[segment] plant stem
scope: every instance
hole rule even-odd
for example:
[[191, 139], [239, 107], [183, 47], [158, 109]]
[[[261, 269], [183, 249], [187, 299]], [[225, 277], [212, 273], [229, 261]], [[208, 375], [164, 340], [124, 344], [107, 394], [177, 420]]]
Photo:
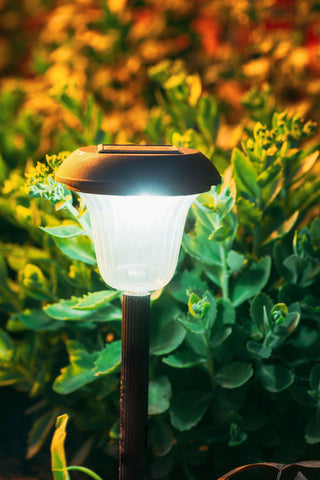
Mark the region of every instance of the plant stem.
[[211, 383], [213, 390], [216, 388], [214, 374], [214, 361], [212, 352], [210, 346], [210, 344], [207, 331], [205, 330], [205, 326], [203, 321], [204, 320], [200, 319], [204, 332], [203, 336], [204, 336], [205, 341], [206, 345], [207, 363], [208, 372], [211, 380]]
[[66, 206], [69, 211], [75, 218], [85, 231], [87, 235], [91, 238], [92, 238], [91, 230], [87, 222], [80, 216], [78, 211], [70, 202], [66, 202]]
[[226, 254], [225, 249], [224, 249], [222, 244], [220, 244], [220, 249], [222, 261], [222, 266], [220, 278], [221, 278], [221, 283], [222, 295], [223, 299], [228, 299], [229, 297], [229, 287], [227, 269]]
[[85, 467], [79, 466], [68, 466], [67, 469], [67, 471], [79, 471], [85, 473], [95, 480], [103, 480], [100, 476], [91, 470]]

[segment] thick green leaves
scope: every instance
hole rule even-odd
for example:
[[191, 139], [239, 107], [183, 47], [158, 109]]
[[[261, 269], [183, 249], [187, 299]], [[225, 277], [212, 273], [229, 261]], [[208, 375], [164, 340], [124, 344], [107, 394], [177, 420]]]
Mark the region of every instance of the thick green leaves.
[[320, 394], [320, 364], [318, 363], [312, 368], [310, 376], [310, 385], [314, 392], [318, 392], [319, 396]]
[[216, 302], [217, 306], [217, 320], [220, 324], [225, 325], [234, 324], [236, 319], [236, 313], [235, 309], [229, 299], [219, 298], [218, 298]]
[[248, 436], [246, 432], [242, 431], [239, 425], [235, 423], [231, 423], [229, 432], [230, 438], [228, 444], [228, 445], [232, 447], [240, 445], [247, 440]]
[[72, 238], [80, 235], [84, 235], [86, 233], [82, 228], [77, 225], [60, 225], [62, 226], [52, 227], [46, 227], [40, 228], [48, 234], [54, 237], [63, 238]]
[[207, 95], [202, 95], [199, 99], [198, 105], [197, 122], [203, 135], [209, 143], [215, 142], [215, 140], [219, 123], [218, 108], [215, 99]]
[[216, 373], [215, 378], [216, 381], [221, 387], [230, 389], [237, 388], [243, 385], [252, 377], [253, 373], [253, 369], [251, 365], [244, 362], [237, 361], [223, 367]]
[[170, 424], [165, 421], [161, 417], [157, 417], [157, 422], [152, 423], [149, 430], [148, 435], [155, 449], [155, 454], [160, 457], [163, 457], [168, 454], [171, 450], [174, 444], [174, 440]]
[[48, 316], [42, 310], [30, 309], [32, 310], [27, 309], [20, 313], [12, 315], [8, 321], [7, 325], [7, 329], [12, 332], [17, 332], [22, 331], [27, 329], [37, 331], [47, 330], [48, 331], [53, 330], [57, 330], [63, 328], [63, 324], [54, 320]]
[[198, 355], [191, 351], [178, 351], [162, 359], [163, 362], [168, 365], [175, 368], [189, 368], [200, 365], [206, 362], [206, 358]]
[[177, 273], [173, 280], [168, 287], [171, 294], [175, 299], [181, 302], [186, 303], [188, 299], [189, 293], [196, 291], [202, 292], [208, 290], [207, 283], [200, 278], [201, 270], [196, 268], [192, 271], [184, 270], [181, 274]]
[[222, 263], [221, 253], [219, 243], [212, 240], [210, 242], [209, 237], [212, 232], [204, 229], [201, 225], [197, 224], [196, 229], [196, 235], [192, 236], [189, 234], [184, 234], [183, 238], [182, 245], [186, 252], [198, 260], [208, 265], [219, 266], [221, 267]]
[[267, 359], [271, 356], [272, 352], [272, 348], [269, 346], [264, 345], [254, 341], [248, 341], [247, 344], [247, 349], [252, 353], [262, 358]]
[[166, 376], [162, 376], [155, 379], [149, 381], [149, 388], [148, 411], [149, 415], [157, 415], [162, 413], [168, 410], [170, 405], [171, 391], [171, 385], [169, 380]]
[[63, 321], [81, 321], [89, 319], [96, 321], [102, 321], [121, 320], [121, 309], [114, 305], [110, 305], [110, 302], [119, 296], [120, 292], [107, 290], [98, 292], [90, 293], [83, 297], [73, 297], [70, 299], [62, 299], [59, 303], [50, 304], [44, 307], [44, 311], [46, 315], [53, 319]]
[[182, 324], [176, 320], [180, 310], [167, 297], [167, 301], [162, 306], [154, 304], [151, 310], [151, 315], [152, 319], [150, 326], [151, 333], [150, 338], [150, 352], [154, 355], [162, 355], [170, 353], [178, 347], [183, 341], [186, 335], [186, 331]]
[[[199, 298], [196, 294], [192, 293], [189, 296], [188, 307], [189, 313], [192, 315], [188, 324], [197, 324], [200, 328], [200, 332], [196, 327], [195, 333], [200, 333], [205, 330], [207, 331], [211, 329], [215, 321], [217, 314], [217, 307], [215, 298], [207, 291], [203, 297]], [[185, 322], [185, 326], [187, 327], [187, 322]]]
[[318, 412], [316, 412], [316, 414], [312, 416], [307, 425], [305, 435], [305, 439], [308, 444], [312, 445], [316, 444], [320, 442], [320, 420]]
[[198, 390], [196, 391], [187, 391], [177, 394], [174, 398], [171, 404], [170, 413], [171, 424], [176, 428], [181, 431], [189, 430], [200, 422], [204, 415], [212, 400], [212, 395], [204, 391]]
[[109, 374], [113, 372], [120, 366], [121, 360], [121, 341], [117, 340], [109, 344], [100, 352], [98, 357], [95, 363], [95, 371], [94, 375], [96, 376], [104, 374]]
[[255, 297], [251, 303], [250, 308], [250, 314], [253, 321], [256, 327], [258, 332], [263, 336], [268, 332], [270, 327], [269, 323], [269, 319], [271, 315], [271, 310], [273, 305], [272, 301], [268, 295], [260, 291]]
[[75, 305], [74, 308], [78, 310], [96, 310], [102, 308], [116, 298], [120, 296], [120, 292], [112, 290], [105, 290], [103, 291], [95, 292], [87, 294], [82, 298], [78, 299], [78, 301]]
[[53, 385], [53, 388], [57, 393], [65, 395], [73, 392], [77, 390], [88, 383], [92, 382], [95, 378], [95, 363], [99, 356], [98, 352], [88, 353], [78, 342], [69, 340], [67, 343], [67, 347], [71, 364], [61, 369], [61, 373], [56, 379]]
[[244, 255], [241, 254], [234, 250], [230, 250], [227, 256], [227, 263], [232, 272], [239, 272], [243, 266], [244, 264], [245, 259]]
[[251, 298], [264, 288], [269, 278], [271, 267], [271, 258], [267, 255], [256, 262], [251, 262], [244, 268], [241, 271], [231, 284], [230, 289], [230, 298], [234, 307], [241, 305], [245, 301]]
[[30, 297], [40, 301], [47, 300], [51, 300], [55, 298], [50, 291], [49, 282], [41, 270], [37, 265], [32, 264], [28, 263], [19, 273], [19, 276], [21, 284], [27, 291]]
[[79, 310], [74, 308], [77, 303], [79, 299], [75, 298], [70, 298], [72, 299], [64, 300], [64, 299], [59, 302], [54, 304], [50, 304], [43, 308], [45, 312], [50, 318], [57, 320], [81, 320], [89, 318], [93, 313], [89, 310]]
[[232, 155], [232, 165], [233, 165], [235, 181], [236, 181], [237, 193], [245, 196], [249, 196], [254, 199], [257, 199], [259, 196], [260, 189], [257, 183], [257, 172], [255, 168], [248, 157], [239, 150], [235, 149]]
[[10, 367], [5, 369], [0, 369], [0, 386], [6, 386], [18, 384], [21, 382], [25, 382], [26, 380], [25, 375], [23, 372], [19, 371], [19, 366], [14, 366], [14, 365]]
[[121, 363], [121, 340], [110, 343], [100, 352], [95, 351], [90, 353], [78, 342], [69, 339], [66, 345], [69, 353], [70, 365], [61, 369], [61, 373], [55, 380], [53, 387], [56, 392], [64, 395], [74, 392], [83, 386], [93, 381], [100, 375], [113, 373]]
[[12, 340], [8, 333], [7, 334], [4, 330], [0, 329], [0, 364], [4, 361], [9, 361], [12, 355], [15, 348]]
[[76, 236], [78, 237], [64, 238], [54, 237], [54, 240], [57, 246], [62, 252], [65, 255], [69, 258], [73, 260], [77, 260], [91, 265], [96, 265], [96, 258], [95, 253], [92, 242], [88, 237], [84, 236]]
[[248, 200], [250, 199], [240, 197], [237, 201], [239, 211], [241, 214], [241, 223], [247, 226], [251, 226], [252, 224], [256, 225], [260, 223], [262, 219], [263, 213], [261, 209], [252, 201]]
[[295, 376], [294, 376], [293, 372], [282, 366], [278, 365], [263, 365], [258, 371], [258, 376], [261, 383], [266, 390], [272, 393], [277, 393], [282, 391], [288, 388], [294, 381]]

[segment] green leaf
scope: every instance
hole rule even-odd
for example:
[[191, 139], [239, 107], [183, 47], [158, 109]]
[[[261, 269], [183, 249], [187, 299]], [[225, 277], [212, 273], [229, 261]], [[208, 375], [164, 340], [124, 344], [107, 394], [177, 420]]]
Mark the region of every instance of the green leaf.
[[64, 238], [54, 237], [54, 240], [57, 246], [62, 252], [65, 255], [69, 258], [73, 260], [78, 260], [85, 263], [92, 265], [96, 265], [96, 258], [94, 249], [91, 241], [88, 237], [82, 236], [70, 238]]
[[51, 467], [53, 476], [53, 480], [69, 480], [69, 476], [67, 472], [67, 467], [65, 453], [64, 449], [64, 445], [66, 434], [66, 427], [68, 420], [68, 416], [69, 415], [65, 414], [58, 417], [56, 423], [56, 428], [51, 444]]
[[221, 344], [230, 336], [232, 332], [232, 328], [230, 327], [226, 327], [219, 330], [217, 331], [213, 330], [210, 339], [210, 345], [212, 348], [216, 348], [217, 346]]
[[189, 351], [178, 351], [162, 359], [163, 363], [175, 368], [189, 368], [197, 366], [206, 362], [206, 358], [200, 356], [193, 352]]
[[263, 188], [266, 187], [268, 183], [272, 182], [278, 175], [281, 171], [281, 164], [279, 163], [273, 163], [265, 170], [259, 175], [257, 179], [257, 184], [258, 182], [259, 186]]
[[70, 363], [67, 367], [63, 367], [59, 376], [55, 380], [53, 387], [54, 391], [60, 394], [65, 395], [73, 392], [96, 379], [95, 374], [96, 373], [95, 364], [99, 357], [99, 352], [88, 353], [80, 343], [69, 339], [66, 344], [69, 355]]
[[268, 359], [271, 356], [272, 352], [272, 348], [259, 343], [254, 341], [248, 341], [247, 344], [247, 349], [252, 353], [253, 353], [259, 357], [264, 359]]
[[247, 196], [248, 194], [251, 198], [255, 199], [259, 198], [260, 188], [257, 183], [257, 172], [255, 168], [251, 162], [249, 158], [236, 148], [233, 151], [231, 162], [232, 161], [234, 176], [236, 184], [237, 190], [237, 195], [245, 194]]
[[234, 272], [239, 272], [243, 266], [245, 259], [244, 255], [243, 255], [239, 253], [234, 250], [230, 250], [227, 256], [227, 264], [233, 273]]
[[81, 235], [85, 235], [86, 233], [82, 228], [77, 225], [60, 225], [62, 226], [50, 227], [40, 227], [41, 230], [54, 237], [63, 238], [72, 238]]
[[264, 240], [262, 244], [265, 245], [269, 242], [274, 241], [280, 239], [292, 230], [296, 223], [299, 216], [299, 210], [297, 210], [275, 230]]
[[151, 310], [151, 318], [153, 319], [150, 324], [150, 351], [152, 355], [164, 355], [170, 353], [178, 347], [183, 341], [186, 335], [186, 331], [184, 327], [177, 319], [178, 315], [182, 313], [175, 303], [167, 298], [161, 305], [158, 303], [153, 304]]
[[206, 282], [200, 279], [200, 270], [196, 268], [191, 271], [185, 270], [181, 273], [177, 272], [173, 280], [169, 285], [168, 289], [169, 289], [172, 296], [177, 300], [184, 303], [188, 302], [188, 296], [190, 292], [202, 292], [207, 290], [208, 286]]
[[268, 391], [273, 393], [277, 393], [282, 391], [286, 389], [293, 384], [295, 376], [294, 376], [293, 372], [279, 365], [263, 365], [258, 371], [258, 377], [263, 387]]
[[198, 356], [207, 358], [207, 342], [204, 335], [196, 335], [192, 333], [188, 332], [187, 333], [185, 337], [185, 343], [188, 349], [192, 351], [198, 355]]
[[251, 226], [253, 224], [255, 225], [261, 222], [263, 214], [262, 210], [252, 201], [248, 200], [250, 199], [239, 197], [237, 201], [238, 210], [241, 215], [241, 220], [243, 224]]
[[54, 298], [51, 293], [49, 287], [49, 283], [47, 279], [41, 270], [37, 265], [32, 264], [28, 263], [19, 273], [19, 276], [21, 283], [26, 289], [30, 297], [40, 301], [45, 300], [51, 300]]
[[79, 310], [96, 310], [102, 308], [113, 300], [121, 295], [121, 292], [112, 290], [104, 290], [97, 292], [89, 293], [83, 297], [78, 299], [78, 301], [72, 308]]
[[22, 331], [26, 329], [30, 330], [39, 331], [44, 331], [57, 330], [63, 328], [63, 324], [55, 321], [47, 316], [42, 310], [31, 309], [27, 309], [22, 312], [17, 314], [12, 315], [9, 319], [7, 325], [8, 330], [14, 332]]
[[[201, 333], [205, 330], [210, 330], [213, 325], [217, 315], [217, 310], [216, 301], [214, 297], [209, 293], [211, 292], [206, 291], [204, 296], [200, 299], [196, 294], [192, 293], [189, 295], [188, 306], [188, 310], [191, 315], [195, 320], [186, 319], [185, 324], [183, 319], [180, 320], [185, 326], [188, 330], [189, 323], [190, 325], [191, 323], [189, 331], [192, 331], [194, 333]], [[194, 330], [191, 326], [196, 325]]]
[[168, 454], [171, 450], [174, 444], [174, 439], [172, 434], [172, 430], [168, 422], [163, 420], [162, 418], [158, 417], [157, 422], [153, 422], [150, 426], [150, 429], [148, 435], [151, 440], [153, 447], [156, 456], [162, 457]]
[[51, 318], [58, 320], [81, 320], [89, 318], [92, 314], [92, 310], [79, 310], [75, 308], [76, 304], [78, 303], [79, 299], [75, 297], [67, 300], [63, 298], [59, 303], [50, 304], [44, 307], [44, 312]]
[[217, 372], [215, 377], [216, 381], [221, 387], [230, 389], [237, 388], [243, 385], [252, 377], [253, 373], [253, 369], [251, 365], [244, 362], [237, 361], [229, 364], [223, 367]]
[[269, 321], [271, 316], [271, 312], [273, 305], [273, 303], [269, 296], [262, 291], [255, 296], [250, 305], [250, 315], [255, 325], [263, 337], [270, 330]]
[[155, 379], [149, 381], [149, 389], [148, 412], [149, 415], [157, 415], [163, 413], [168, 410], [170, 405], [171, 391], [171, 385], [169, 380], [166, 376], [162, 376]]
[[121, 363], [121, 340], [117, 340], [107, 345], [102, 351], [98, 352], [98, 357], [95, 363], [95, 371], [94, 375], [96, 376], [104, 374], [109, 374], [115, 371]]
[[36, 455], [42, 447], [50, 431], [54, 426], [59, 409], [55, 407], [55, 409], [50, 410], [39, 416], [32, 426], [28, 434], [28, 446], [26, 458], [29, 459]]
[[19, 272], [25, 267], [27, 263], [36, 263], [40, 260], [48, 260], [49, 257], [48, 252], [42, 249], [28, 246], [21, 246], [16, 244], [10, 243], [0, 244], [9, 266], [15, 271]]
[[13, 352], [15, 348], [14, 344], [10, 336], [2, 329], [0, 329], [0, 362], [2, 361], [6, 362], [9, 361], [12, 356]]
[[230, 428], [230, 433], [229, 431], [230, 438], [228, 442], [228, 445], [232, 447], [240, 445], [246, 441], [248, 437], [247, 433], [242, 431], [239, 425], [235, 423], [231, 423]]
[[222, 242], [228, 238], [233, 234], [234, 230], [230, 227], [226, 225], [222, 225], [213, 231], [209, 237], [209, 240], [217, 242]]
[[197, 319], [193, 320], [189, 317], [184, 317], [182, 318], [178, 318], [178, 320], [185, 328], [188, 332], [195, 334], [203, 334], [205, 330], [204, 329], [200, 319]]
[[320, 363], [314, 365], [311, 371], [310, 378], [310, 383], [312, 390], [316, 395], [316, 396], [320, 398]]
[[217, 323], [222, 323], [220, 324], [225, 325], [234, 324], [236, 320], [236, 312], [232, 304], [228, 298], [224, 299], [222, 298], [218, 298], [216, 302], [217, 306]]
[[312, 417], [309, 421], [306, 428], [305, 438], [306, 442], [310, 445], [312, 445], [316, 444], [320, 442], [320, 418], [318, 412], [316, 410], [316, 414], [312, 416]]
[[214, 98], [213, 98], [208, 95], [204, 94], [200, 96], [197, 107], [198, 107], [197, 120], [200, 130], [209, 143], [211, 143], [215, 140], [219, 123], [218, 110], [217, 104]]
[[291, 275], [289, 270], [285, 267], [283, 263], [284, 261], [290, 254], [286, 247], [281, 243], [280, 242], [275, 244], [273, 251], [273, 257], [274, 263], [279, 274], [284, 277], [286, 281], [290, 282], [291, 278]]
[[195, 391], [186, 391], [178, 393], [173, 400], [171, 404], [170, 413], [171, 424], [176, 428], [181, 431], [189, 430], [200, 422], [212, 401], [212, 395], [204, 391], [199, 390]]
[[258, 261], [249, 263], [239, 274], [233, 281], [230, 288], [230, 298], [234, 307], [236, 307], [255, 295], [264, 288], [269, 278], [271, 267], [271, 258], [268, 256], [262, 258]]
[[210, 213], [202, 212], [198, 208], [197, 215], [197, 221], [195, 227], [194, 234], [184, 234], [182, 242], [182, 245], [186, 252], [198, 260], [208, 265], [212, 265], [222, 267], [222, 261], [220, 243], [209, 239], [213, 229], [215, 228], [210, 219]]
[[0, 371], [0, 386], [6, 386], [13, 385], [26, 382], [26, 379], [25, 374], [19, 371], [18, 368], [12, 367], [10, 367], [5, 369], [1, 368]]
[[[4, 257], [0, 251], [0, 285], [5, 285], [7, 280], [7, 266]], [[1, 155], [0, 158], [1, 160]]]
[[279, 336], [287, 336], [293, 332], [297, 327], [299, 325], [300, 317], [301, 317], [300, 312], [292, 311], [294, 312], [289, 312], [285, 318], [280, 322], [276, 323], [275, 327], [274, 325], [273, 333]]
[[311, 225], [310, 230], [312, 236], [312, 240], [315, 247], [319, 248], [320, 246], [320, 218], [316, 218], [312, 221]]

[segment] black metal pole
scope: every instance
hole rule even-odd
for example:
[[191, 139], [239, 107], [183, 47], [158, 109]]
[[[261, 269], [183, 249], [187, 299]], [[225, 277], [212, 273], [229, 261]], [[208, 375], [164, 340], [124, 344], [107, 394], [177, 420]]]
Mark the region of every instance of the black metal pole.
[[147, 442], [148, 396], [149, 339], [150, 295], [138, 296], [124, 294], [122, 310], [122, 352], [120, 398], [120, 430], [119, 453], [119, 480], [145, 480], [145, 458]]

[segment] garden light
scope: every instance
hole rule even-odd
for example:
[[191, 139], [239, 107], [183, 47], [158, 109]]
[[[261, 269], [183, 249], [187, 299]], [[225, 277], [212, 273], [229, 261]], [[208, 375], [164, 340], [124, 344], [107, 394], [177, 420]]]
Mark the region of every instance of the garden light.
[[107, 284], [124, 292], [123, 297], [122, 350], [120, 416], [120, 456], [119, 479], [124, 480], [140, 480], [144, 478], [147, 419], [150, 293], [165, 286], [173, 276], [176, 267], [186, 215], [193, 201], [201, 193], [220, 183], [220, 175], [210, 161], [197, 150], [172, 146], [114, 145], [81, 147], [72, 153], [57, 170], [56, 179], [70, 189], [79, 192], [87, 206], [90, 216], [98, 265], [101, 275]]

